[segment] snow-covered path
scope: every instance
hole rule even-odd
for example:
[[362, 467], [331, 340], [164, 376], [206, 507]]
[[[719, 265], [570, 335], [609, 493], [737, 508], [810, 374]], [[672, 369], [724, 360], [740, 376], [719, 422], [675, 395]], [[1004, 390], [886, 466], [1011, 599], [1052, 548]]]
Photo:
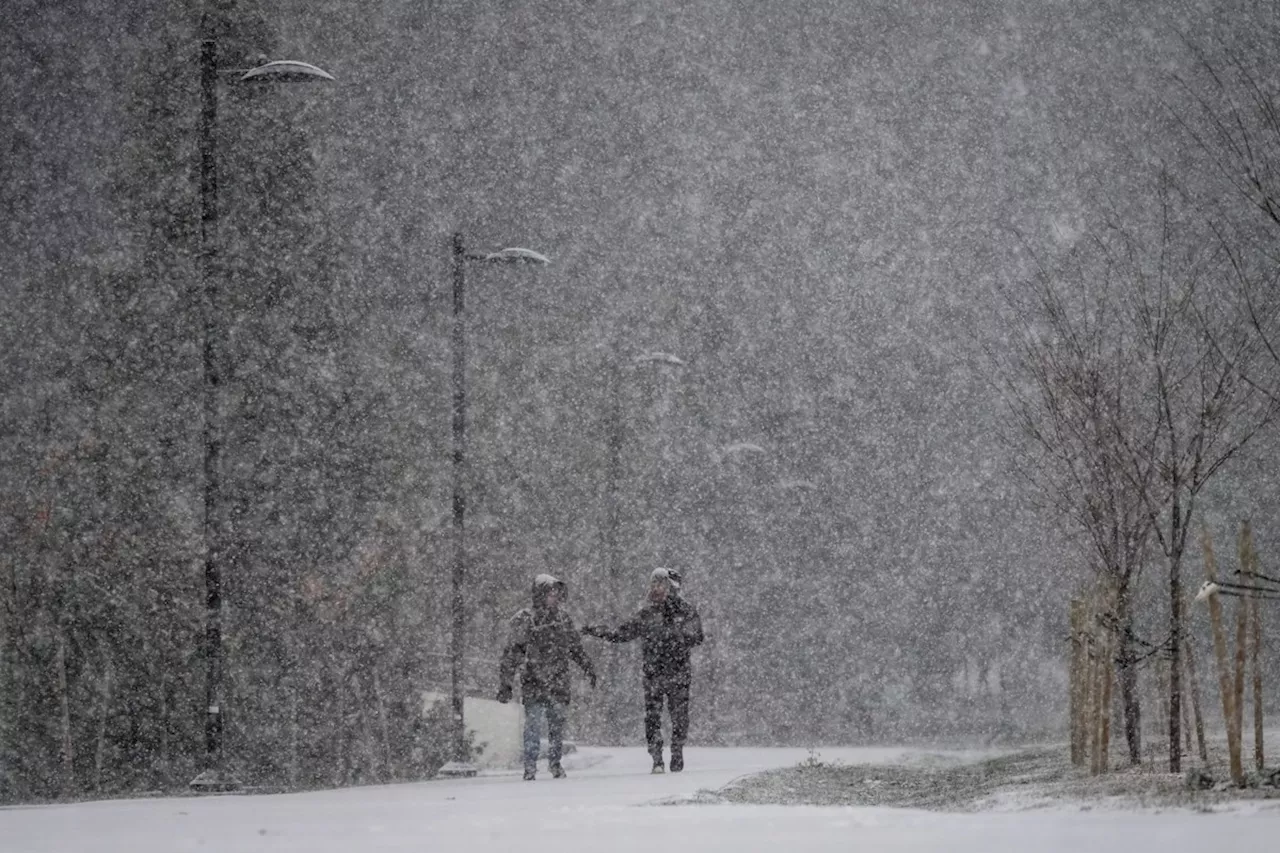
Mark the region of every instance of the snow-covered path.
[[[1216, 846], [1226, 836], [1238, 847], [1270, 845], [1280, 834], [1280, 810], [1254, 809], [1216, 817], [1175, 811], [1163, 814], [1064, 810], [957, 815], [895, 809], [712, 805], [656, 806], [652, 804], [686, 799], [701, 789], [717, 789], [742, 774], [803, 761], [808, 753], [799, 749], [689, 749], [686, 773], [650, 776], [642, 749], [583, 749], [566, 761], [570, 778], [526, 783], [515, 774], [296, 794], [142, 799], [0, 809], [0, 851], [6, 853], [151, 853], [281, 851], [344, 853], [363, 851], [492, 851], [531, 853], [694, 851], [704, 853], [720, 850], [801, 853], [812, 851], [1024, 851], [1134, 852]], [[852, 763], [913, 761], [919, 754], [895, 749], [822, 750], [822, 760]]]

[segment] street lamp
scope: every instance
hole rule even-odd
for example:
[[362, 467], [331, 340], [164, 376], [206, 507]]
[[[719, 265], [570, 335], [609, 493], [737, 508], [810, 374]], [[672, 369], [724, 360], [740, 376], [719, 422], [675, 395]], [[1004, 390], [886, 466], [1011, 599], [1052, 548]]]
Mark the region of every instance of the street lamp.
[[[206, 596], [205, 646], [206, 675], [205, 768], [189, 783], [191, 788], [203, 791], [228, 791], [240, 787], [225, 766], [223, 750], [223, 677], [221, 560], [223, 552], [222, 531], [218, 513], [222, 443], [218, 418], [218, 393], [222, 380], [215, 346], [218, 294], [217, 255], [218, 195], [216, 141], [218, 75], [226, 72], [218, 67], [218, 43], [211, 16], [206, 13], [201, 22], [202, 39], [200, 57], [201, 112], [199, 125], [200, 197], [200, 221], [198, 263], [203, 287], [202, 316], [204, 491], [203, 549]], [[298, 61], [276, 61], [245, 70], [232, 71], [242, 83], [289, 83], [333, 80], [332, 76], [318, 67]]]
[[462, 686], [463, 674], [463, 655], [466, 621], [464, 586], [466, 574], [465, 522], [466, 428], [466, 405], [465, 266], [469, 262], [546, 265], [550, 259], [530, 249], [510, 248], [490, 253], [473, 253], [466, 250], [462, 233], [454, 233], [452, 240], [451, 261], [453, 290], [452, 327], [453, 370], [452, 375], [453, 396], [452, 417], [453, 474], [452, 517], [454, 540], [454, 553], [452, 573], [451, 698], [454, 727], [454, 758], [438, 770], [438, 775], [445, 777], [473, 776], [477, 773], [466, 743]]
[[[733, 593], [738, 584], [730, 582], [745, 560], [742, 544], [746, 539], [745, 532], [732, 528], [733, 522], [745, 518], [748, 529], [757, 529], [755, 514], [750, 505], [743, 504], [743, 467], [752, 468], [766, 463], [770, 453], [763, 446], [750, 441], [740, 440], [723, 445], [712, 452], [712, 459], [720, 473], [716, 475], [717, 482], [728, 486], [729, 494], [726, 500], [715, 500], [713, 513], [720, 533], [715, 544], [724, 546], [718, 559], [709, 563], [703, 621], [707, 629], [708, 689], [707, 715], [712, 736], [720, 742], [720, 694], [732, 673], [725, 673], [729, 663], [723, 652], [732, 646], [736, 598]], [[725, 581], [719, 582], [718, 574], [726, 568]], [[748, 543], [747, 554], [754, 552], [754, 543]]]
[[[655, 536], [652, 542], [656, 564], [661, 565], [670, 564], [671, 557], [665, 554], [664, 540], [667, 535], [667, 522], [670, 514], [664, 510], [670, 498], [670, 480], [672, 472], [672, 450], [670, 437], [667, 433], [671, 407], [671, 389], [669, 384], [663, 383], [658, 399], [656, 418], [656, 437], [659, 447], [655, 456], [657, 505], [651, 505]], [[649, 351], [633, 357], [633, 363], [638, 366], [651, 366], [663, 374], [671, 373], [677, 375], [687, 363], [677, 355], [662, 351]]]
[[[625, 441], [624, 431], [623, 388], [638, 373], [650, 367], [663, 373], [672, 372], [687, 365], [683, 358], [668, 352], [652, 350], [630, 357], [631, 372], [624, 374], [624, 363], [620, 354], [616, 353], [609, 358], [609, 410], [607, 418], [607, 459], [605, 474], [604, 556], [611, 588], [614, 592], [616, 607], [623, 604], [625, 584], [622, 574], [622, 559], [619, 536], [622, 525], [622, 490], [624, 475], [623, 457]], [[622, 680], [618, 677], [620, 670], [621, 648], [607, 644], [602, 653], [606, 674], [603, 691], [603, 726], [607, 734], [617, 730], [623, 709]], [[661, 424], [668, 407], [665, 399], [659, 415], [659, 441], [663, 440]], [[667, 561], [659, 549], [659, 564]], [[667, 463], [667, 450], [664, 444], [663, 455]]]

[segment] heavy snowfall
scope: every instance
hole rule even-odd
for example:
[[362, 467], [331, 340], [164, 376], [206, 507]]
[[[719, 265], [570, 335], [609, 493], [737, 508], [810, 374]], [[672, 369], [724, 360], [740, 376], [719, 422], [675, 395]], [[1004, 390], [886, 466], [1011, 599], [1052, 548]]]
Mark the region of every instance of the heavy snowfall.
[[712, 0], [382, 0], [5, 0], [0, 11], [0, 850], [642, 849], [686, 844], [731, 849], [1129, 850], [1272, 839], [1280, 828], [1280, 773], [1266, 727], [1280, 707], [1280, 266], [1280, 14], [1272, 2]]

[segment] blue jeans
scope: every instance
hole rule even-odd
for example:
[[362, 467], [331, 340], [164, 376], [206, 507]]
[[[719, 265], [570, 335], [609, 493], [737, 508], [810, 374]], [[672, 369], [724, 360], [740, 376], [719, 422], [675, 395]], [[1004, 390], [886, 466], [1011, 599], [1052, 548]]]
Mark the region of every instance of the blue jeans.
[[535, 767], [539, 753], [543, 718], [545, 717], [548, 731], [548, 764], [553, 767], [559, 765], [561, 758], [564, 726], [567, 710], [566, 705], [551, 699], [541, 699], [524, 702], [525, 711], [523, 741], [523, 753], [524, 765], [526, 769]]

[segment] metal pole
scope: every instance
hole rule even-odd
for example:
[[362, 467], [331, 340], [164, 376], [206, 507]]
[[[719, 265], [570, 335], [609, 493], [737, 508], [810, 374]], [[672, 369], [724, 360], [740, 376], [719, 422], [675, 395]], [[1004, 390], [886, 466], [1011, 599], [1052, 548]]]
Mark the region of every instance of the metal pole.
[[462, 775], [474, 775], [466, 742], [462, 685], [463, 673], [463, 653], [466, 622], [464, 591], [466, 568], [465, 532], [466, 418], [466, 397], [465, 278], [464, 270], [466, 258], [462, 233], [454, 233], [452, 243], [453, 318], [452, 342], [453, 358], [453, 398], [452, 421], [453, 456], [453, 498], [452, 502], [454, 545], [452, 580], [451, 692], [454, 726], [455, 762], [460, 766], [451, 768], [452, 772]]
[[[626, 598], [623, 594], [622, 564], [620, 542], [622, 514], [621, 497], [624, 486], [623, 452], [625, 440], [621, 398], [623, 381], [619, 347], [616, 343], [610, 357], [610, 390], [609, 425], [607, 441], [605, 554], [610, 586], [614, 599], [614, 606], [607, 618], [614, 619], [620, 613], [625, 612]], [[606, 665], [605, 700], [605, 730], [606, 742], [613, 743], [620, 729], [625, 698], [622, 692], [623, 680], [620, 676], [624, 670], [620, 663], [620, 648], [607, 643], [603, 658]]]
[[470, 260], [496, 262], [547, 262], [545, 258], [527, 250], [506, 250], [488, 255], [466, 254], [462, 233], [454, 233], [451, 247], [453, 298], [453, 327], [452, 331], [453, 383], [452, 433], [453, 443], [453, 516], [454, 550], [452, 582], [451, 692], [454, 729], [454, 759], [437, 771], [440, 776], [473, 776], [477, 773], [467, 745], [464, 715], [463, 678], [463, 655], [466, 627], [465, 585], [466, 577], [465, 521], [466, 499], [466, 372], [465, 263]]
[[205, 657], [206, 665], [205, 770], [192, 784], [198, 787], [224, 787], [222, 693], [223, 661], [221, 617], [220, 525], [218, 515], [221, 444], [218, 423], [218, 388], [220, 381], [216, 348], [216, 311], [218, 300], [216, 264], [218, 212], [216, 147], [218, 45], [210, 27], [212, 23], [207, 16], [203, 20], [200, 59], [201, 110], [199, 129], [200, 178], [199, 189], [201, 216], [200, 224], [199, 267], [203, 288], [202, 311], [203, 338], [202, 347], [203, 374], [204, 516], [203, 530], [204, 570], [206, 593]]

